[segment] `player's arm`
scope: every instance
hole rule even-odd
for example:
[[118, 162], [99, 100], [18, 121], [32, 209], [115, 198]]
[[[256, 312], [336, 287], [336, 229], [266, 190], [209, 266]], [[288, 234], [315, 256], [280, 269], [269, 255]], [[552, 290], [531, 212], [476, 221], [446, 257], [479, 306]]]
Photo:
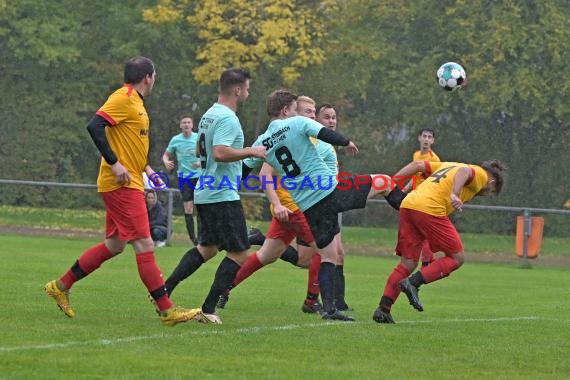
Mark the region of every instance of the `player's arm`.
[[87, 125], [87, 129], [93, 141], [103, 157], [108, 164], [111, 165], [115, 164], [118, 160], [115, 154], [110, 146], [105, 132], [105, 128], [109, 125], [108, 121], [102, 117], [98, 115], [94, 115]]
[[463, 203], [460, 198], [461, 190], [471, 179], [473, 172], [469, 167], [460, 167], [456, 173], [453, 178], [452, 190], [451, 195], [451, 203], [454, 208], [459, 211], [462, 211]]
[[215, 161], [220, 162], [231, 162], [238, 161], [244, 159], [248, 157], [266, 158], [266, 148], [263, 146], [248, 147], [240, 149], [233, 148], [229, 146], [217, 145], [212, 147], [213, 156]]
[[242, 178], [246, 178], [253, 170], [258, 169], [261, 167], [264, 162], [264, 160], [259, 158], [252, 157], [248, 157], [242, 161]]
[[412, 161], [398, 171], [394, 176], [398, 176], [409, 177], [417, 173], [422, 173], [424, 174], [430, 172], [429, 162], [425, 161]]
[[109, 125], [108, 121], [99, 115], [94, 115], [87, 125], [87, 129], [93, 141], [106, 162], [111, 166], [113, 174], [116, 176], [116, 182], [120, 184], [130, 184], [131, 180], [130, 174], [129, 174], [127, 169], [119, 162], [109, 143], [104, 129]]
[[265, 178], [267, 179], [261, 183], [264, 183], [263, 189], [270, 203], [273, 207], [275, 217], [280, 221], [284, 222], [288, 221], [288, 216], [291, 212], [289, 209], [282, 205], [277, 194], [276, 189], [276, 178], [274, 174], [273, 168], [268, 164], [264, 163], [261, 168], [260, 173], [260, 178]]
[[336, 146], [344, 146], [350, 154], [354, 154], [358, 153], [358, 149], [354, 143], [340, 133], [333, 131], [326, 127], [322, 127], [319, 131], [316, 137], [320, 140]]
[[404, 190], [406, 193], [413, 190], [417, 187], [417, 179], [424, 177], [425, 179], [426, 174], [430, 172], [429, 166], [426, 161], [420, 160], [414, 160], [404, 167], [394, 175], [395, 178], [399, 178], [396, 176], [401, 176], [403, 178], [409, 179], [404, 188]]
[[[392, 182], [400, 178], [402, 179], [411, 178], [412, 187], [415, 187], [415, 183], [417, 176], [418, 172], [424, 173], [424, 176], [431, 173], [431, 168], [428, 161], [412, 161], [402, 168], [392, 177]], [[401, 204], [404, 199], [407, 195], [407, 191], [402, 191], [396, 181], [395, 184], [391, 192], [385, 197], [387, 201], [394, 209], [399, 210]]]

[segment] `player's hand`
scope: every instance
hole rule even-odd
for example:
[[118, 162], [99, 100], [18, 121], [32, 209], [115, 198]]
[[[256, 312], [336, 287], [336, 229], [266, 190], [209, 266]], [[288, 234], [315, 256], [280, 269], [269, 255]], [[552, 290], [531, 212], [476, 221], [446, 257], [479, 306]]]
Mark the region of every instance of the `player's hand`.
[[280, 204], [281, 205], [274, 206], [274, 210], [275, 218], [281, 222], [287, 222], [289, 219], [289, 214], [293, 213], [286, 207]]
[[266, 148], [263, 146], [256, 146], [255, 147], [251, 147], [250, 146], [251, 156], [260, 158], [265, 159], [266, 157]]
[[175, 169], [175, 165], [174, 161], [170, 160], [164, 160], [163, 162], [167, 170], [170, 172]]
[[116, 183], [120, 184], [121, 185], [129, 185], [131, 182], [131, 177], [127, 169], [118, 161], [116, 163], [111, 166], [112, 171], [116, 178]]
[[451, 196], [451, 204], [457, 211], [462, 212], [463, 208], [463, 203], [459, 197], [455, 194], [452, 193]]
[[353, 156], [355, 156], [359, 151], [356, 145], [351, 141], [350, 141], [348, 145], [345, 147], [344, 147], [348, 155]]
[[155, 172], [149, 165], [146, 165], [144, 169], [145, 173], [146, 174], [148, 178], [149, 184], [153, 189], [159, 189], [157, 190], [165, 189], [167, 186], [162, 179], [161, 175], [160, 174]]
[[166, 188], [166, 185], [162, 179], [160, 175], [153, 171], [152, 170], [150, 175], [147, 174], [148, 178], [148, 180], [152, 182], [152, 185], [148, 184], [154, 189], [162, 189]]

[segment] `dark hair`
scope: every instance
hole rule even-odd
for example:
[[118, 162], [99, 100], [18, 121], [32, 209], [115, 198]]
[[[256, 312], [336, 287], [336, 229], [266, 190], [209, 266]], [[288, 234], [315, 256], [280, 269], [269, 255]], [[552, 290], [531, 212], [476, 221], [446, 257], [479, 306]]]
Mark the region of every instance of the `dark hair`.
[[504, 176], [503, 171], [507, 170], [506, 165], [497, 159], [487, 161], [483, 162], [480, 166], [489, 173], [493, 176], [496, 182], [496, 189], [495, 193], [498, 195], [500, 193], [504, 183]]
[[270, 117], [278, 117], [282, 109], [286, 106], [290, 105], [293, 101], [297, 100], [298, 96], [290, 91], [288, 90], [283, 89], [272, 92], [269, 96], [267, 102], [267, 112]]
[[331, 104], [327, 103], [325, 103], [318, 105], [316, 108], [316, 116], [317, 116], [323, 111], [327, 109], [332, 109], [336, 111], [335, 107]]
[[128, 84], [136, 84], [140, 82], [148, 75], [152, 75], [155, 70], [153, 62], [149, 59], [145, 57], [139, 56], [130, 59], [126, 62], [124, 70], [124, 82]]
[[220, 93], [225, 93], [231, 90], [234, 86], [239, 85], [245, 84], [248, 79], [251, 79], [250, 73], [246, 70], [237, 68], [231, 68], [224, 71], [221, 75], [219, 82], [219, 89]]
[[418, 136], [420, 136], [425, 132], [431, 133], [434, 138], [435, 138], [435, 131], [433, 129], [429, 128], [423, 128], [419, 131]]

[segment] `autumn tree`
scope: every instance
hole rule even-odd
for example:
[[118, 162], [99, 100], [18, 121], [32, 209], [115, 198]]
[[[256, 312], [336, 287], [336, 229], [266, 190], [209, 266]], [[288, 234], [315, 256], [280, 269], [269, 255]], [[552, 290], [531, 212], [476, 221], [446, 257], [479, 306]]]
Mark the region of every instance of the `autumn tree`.
[[252, 93], [256, 98], [255, 136], [259, 133], [262, 123], [265, 118], [265, 98], [268, 92], [278, 86], [290, 86], [300, 77], [302, 69], [312, 65], [319, 65], [324, 61], [325, 53], [319, 42], [326, 36], [326, 15], [335, 9], [335, 1], [302, 1], [280, 0], [269, 1], [261, 0], [250, 1], [232, 0], [225, 1], [215, 0], [190, 1], [186, 0], [170, 1], [166, 0], [144, 12], [144, 19], [151, 23], [171, 23], [183, 18], [198, 30], [197, 36], [199, 40], [196, 57], [201, 64], [192, 71], [198, 83], [207, 84], [217, 81], [222, 71], [229, 67], [240, 67], [250, 70], [254, 76], [252, 83]]

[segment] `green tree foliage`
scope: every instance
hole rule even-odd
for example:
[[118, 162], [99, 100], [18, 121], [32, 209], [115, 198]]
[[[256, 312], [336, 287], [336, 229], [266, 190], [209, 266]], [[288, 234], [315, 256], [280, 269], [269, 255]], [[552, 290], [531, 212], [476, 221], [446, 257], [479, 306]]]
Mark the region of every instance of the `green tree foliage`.
[[[266, 122], [265, 101], [268, 92], [285, 85], [320, 102], [334, 103], [338, 111], [340, 130], [355, 140], [362, 152], [354, 159], [341, 158], [343, 169], [361, 172], [393, 172], [407, 162], [417, 147], [416, 134], [420, 127], [433, 127], [437, 134], [436, 151], [446, 160], [477, 162], [489, 158], [501, 158], [511, 167], [504, 194], [497, 200], [483, 199], [478, 202], [560, 208], [570, 197], [566, 178], [570, 178], [568, 144], [570, 140], [568, 79], [564, 72], [570, 57], [570, 9], [564, 0], [542, 2], [437, 0], [417, 2], [409, 0], [287, 0], [266, 1], [208, 0], [139, 0], [84, 2], [65, 0], [0, 0], [0, 169], [6, 178], [94, 183], [100, 157], [85, 131], [85, 124], [108, 95], [122, 83], [123, 63], [131, 56], [146, 55], [157, 64], [158, 79], [152, 96], [145, 100], [151, 119], [151, 165], [161, 170], [160, 157], [169, 139], [178, 132], [179, 116], [191, 113], [196, 121], [216, 99], [216, 81], [223, 68], [240, 65], [253, 71], [252, 96], [239, 113], [249, 143]], [[446, 61], [458, 61], [467, 70], [468, 86], [453, 93], [442, 91], [435, 82], [435, 70]], [[4, 190], [0, 193], [0, 202], [12, 203], [52, 202], [57, 193]], [[511, 216], [484, 220], [486, 216], [457, 219], [461, 229], [472, 223], [506, 231], [515, 227]], [[546, 226], [546, 232], [563, 231], [563, 223]]]
[[[566, 162], [570, 157], [566, 148], [570, 132], [567, 119], [568, 81], [563, 73], [569, 54], [565, 46], [570, 40], [570, 11], [565, 2], [523, 3], [519, 2], [457, 1], [377, 1], [356, 0], [342, 3], [339, 16], [332, 22], [327, 49], [338, 53], [329, 55], [322, 69], [310, 70], [303, 82], [316, 86], [332, 78], [325, 92], [316, 95], [341, 106], [341, 127], [361, 144], [364, 155], [350, 163], [361, 171], [393, 171], [408, 161], [417, 145], [416, 134], [420, 127], [433, 127], [438, 133], [436, 149], [444, 159], [477, 163], [490, 158], [499, 158], [509, 165], [510, 173], [505, 191], [498, 202], [502, 204], [560, 207], [569, 196], [568, 188], [552, 177], [566, 178], [570, 173]], [[466, 88], [452, 93], [444, 92], [435, 83], [435, 70], [445, 61], [457, 61], [467, 69], [468, 83]], [[511, 219], [503, 222], [504, 228], [513, 228]], [[379, 160], [370, 160], [370, 156], [377, 156]]]
[[[134, 27], [132, 19], [126, 23], [117, 18], [109, 19], [107, 14], [129, 15], [135, 2], [116, 3], [112, 1], [100, 2], [96, 4], [68, 1], [57, 1], [51, 0], [43, 2], [19, 0], [6, 3], [0, 13], [0, 57], [2, 76], [0, 83], [0, 109], [2, 115], [0, 157], [0, 168], [5, 177], [19, 179], [93, 183], [98, 167], [99, 156], [85, 129], [87, 122], [104, 100], [111, 88], [120, 86], [122, 82], [122, 62], [130, 55], [139, 54], [140, 50], [128, 38], [135, 36], [134, 30], [130, 33], [124, 30]], [[58, 197], [57, 193], [29, 188], [24, 191], [2, 193], [2, 201], [8, 202], [52, 204]], [[68, 199], [66, 205], [73, 203]]]
[[326, 14], [334, 5], [334, 1], [301, 1], [277, 0], [269, 2], [261, 0], [251, 1], [231, 0], [227, 1], [211, 0], [192, 1], [181, 0], [179, 1], [163, 1], [158, 5], [145, 11], [144, 16], [146, 20], [156, 23], [175, 23], [184, 18], [187, 22], [198, 30], [197, 35], [199, 42], [195, 57], [201, 64], [193, 69], [193, 75], [200, 83], [209, 84], [217, 81], [222, 71], [230, 67], [242, 67], [254, 73], [255, 79], [252, 83], [257, 112], [255, 134], [259, 132], [265, 111], [264, 106], [267, 92], [281, 85], [290, 85], [301, 76], [301, 69], [314, 65], [320, 65], [324, 59], [324, 50], [315, 42], [325, 38], [325, 28]]

